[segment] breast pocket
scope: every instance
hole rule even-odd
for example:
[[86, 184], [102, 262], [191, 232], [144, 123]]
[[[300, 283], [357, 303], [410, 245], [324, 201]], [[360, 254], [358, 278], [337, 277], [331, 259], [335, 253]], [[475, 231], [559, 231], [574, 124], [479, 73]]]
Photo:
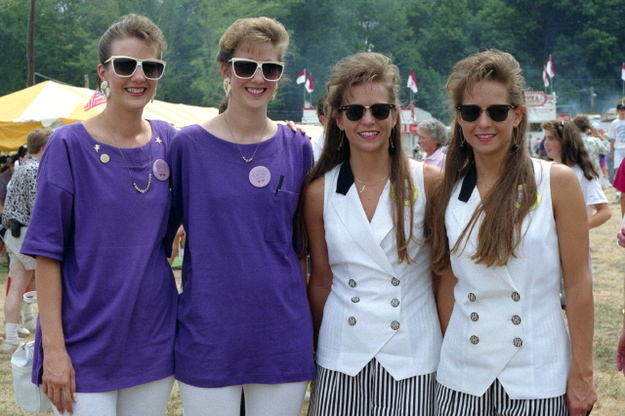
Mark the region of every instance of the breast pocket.
[[298, 204], [299, 198], [299, 193], [281, 189], [274, 194], [269, 205], [269, 211], [267, 214], [267, 221], [265, 225], [264, 233], [266, 241], [271, 242], [285, 243], [292, 244], [293, 222]]

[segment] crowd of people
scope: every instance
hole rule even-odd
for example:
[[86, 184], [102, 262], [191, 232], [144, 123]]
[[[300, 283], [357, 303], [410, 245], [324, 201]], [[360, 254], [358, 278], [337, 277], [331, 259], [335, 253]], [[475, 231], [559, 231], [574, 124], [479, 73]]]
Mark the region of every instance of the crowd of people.
[[[35, 273], [40, 316], [36, 332], [32, 379], [52, 402], [55, 415], [155, 416], [164, 414], [174, 380], [179, 385], [184, 415], [239, 415], [243, 406], [248, 416], [299, 416], [309, 381], [313, 380], [308, 415], [516, 415], [573, 416], [590, 414], [597, 397], [593, 379], [592, 350], [594, 316], [588, 231], [611, 218], [600, 180], [604, 147], [589, 145], [595, 135], [586, 120], [544, 122], [546, 160], [530, 157], [521, 66], [511, 54], [492, 49], [468, 56], [455, 64], [445, 86], [455, 115], [449, 130], [438, 120], [423, 121], [417, 130], [424, 161], [410, 159], [402, 147], [398, 68], [382, 53], [363, 52], [340, 59], [334, 67], [318, 110], [325, 134], [311, 140], [302, 132], [271, 120], [266, 113], [283, 75], [290, 36], [282, 24], [268, 17], [237, 19], [219, 39], [217, 62], [225, 97], [218, 116], [178, 131], [163, 121], [142, 119], [143, 112], [165, 73], [167, 44], [161, 30], [147, 17], [127, 14], [108, 28], [99, 41], [97, 71], [107, 107], [94, 118], [50, 131], [39, 131], [28, 136], [28, 155], [9, 183], [3, 218], [12, 284], [5, 307], [5, 348], [16, 347], [21, 296]], [[168, 260], [183, 229], [185, 237], [180, 294]], [[625, 144], [625, 105], [619, 105], [620, 124], [608, 133]], [[625, 373], [625, 333], [620, 336], [616, 366]], [[625, 193], [625, 170], [617, 171], [615, 187]], [[617, 240], [625, 248], [625, 227]], [[567, 298], [563, 315], [561, 294]]]

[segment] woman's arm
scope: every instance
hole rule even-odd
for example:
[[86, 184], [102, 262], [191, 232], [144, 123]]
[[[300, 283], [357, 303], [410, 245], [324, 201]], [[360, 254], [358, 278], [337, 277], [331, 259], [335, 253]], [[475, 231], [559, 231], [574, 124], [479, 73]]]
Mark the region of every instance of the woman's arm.
[[573, 171], [563, 165], [553, 164], [551, 170], [551, 187], [554, 213], [567, 301], [567, 316], [571, 345], [571, 365], [567, 388], [567, 399], [571, 416], [584, 415], [591, 409], [597, 397], [593, 379], [592, 346], [594, 325], [592, 285], [588, 263], [589, 243], [587, 223], [581, 219], [588, 217], [579, 182]]
[[588, 214], [588, 221], [590, 229], [597, 227], [603, 224], [608, 221], [611, 217], [611, 211], [607, 203], [596, 204], [591, 206], [594, 212]]
[[43, 368], [43, 391], [60, 413], [67, 412], [72, 413], [75, 390], [75, 372], [65, 346], [61, 315], [62, 292], [60, 262], [50, 258], [38, 256], [36, 263], [36, 280], [38, 304], [42, 334], [42, 344], [44, 353]]
[[308, 285], [308, 295], [313, 317], [315, 340], [316, 340], [322, 322], [324, 306], [331, 289], [333, 275], [328, 261], [327, 246], [325, 240], [325, 232], [323, 218], [324, 188], [324, 178], [318, 178], [311, 183], [305, 190], [304, 209], [304, 219], [309, 241], [311, 268], [311, 273]]

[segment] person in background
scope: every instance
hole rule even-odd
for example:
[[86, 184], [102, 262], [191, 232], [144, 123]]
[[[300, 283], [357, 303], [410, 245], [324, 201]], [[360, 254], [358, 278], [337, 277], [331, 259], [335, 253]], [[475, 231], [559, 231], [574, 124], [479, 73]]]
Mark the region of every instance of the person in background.
[[97, 70], [101, 90], [107, 99], [105, 110], [93, 118], [58, 128], [50, 139], [39, 169], [37, 196], [32, 218], [21, 253], [37, 256], [37, 286], [40, 317], [33, 362], [33, 382], [40, 385], [55, 407], [55, 414], [81, 416], [156, 416], [164, 414], [173, 382], [177, 295], [174, 277], [167, 259], [172, 244], [164, 244], [170, 206], [169, 166], [165, 162], [175, 130], [168, 122], [143, 119], [143, 109], [153, 98], [166, 66], [162, 58], [167, 45], [161, 31], [149, 18], [132, 14], [123, 17], [108, 28], [99, 41]]
[[2, 224], [6, 229], [4, 240], [10, 258], [9, 273], [11, 277], [11, 283], [5, 301], [4, 309], [5, 321], [5, 340], [2, 346], [2, 351], [12, 351], [19, 345], [18, 331], [21, 319], [20, 315], [23, 301], [22, 295], [33, 279], [36, 264], [34, 258], [20, 253], [25, 234], [29, 226], [36, 194], [36, 183], [40, 160], [52, 131], [48, 129], [39, 129], [29, 133], [27, 137], [27, 155], [12, 177], [7, 186], [7, 191], [2, 219]]
[[309, 416], [340, 415], [428, 416], [433, 414], [435, 375], [441, 336], [433, 292], [429, 252], [422, 235], [425, 207], [432, 186], [441, 176], [439, 169], [409, 159], [402, 149], [399, 95], [399, 71], [386, 56], [376, 53], [360, 53], [343, 59], [334, 66], [328, 86], [328, 120], [325, 146], [320, 159], [311, 173], [305, 190], [304, 213], [312, 266], [308, 291], [315, 324], [317, 375], [311, 395]]
[[438, 167], [439, 169], [443, 169], [446, 156], [443, 149], [447, 141], [447, 129], [443, 123], [436, 119], [431, 119], [420, 122], [418, 126], [418, 141], [420, 148], [424, 151], [426, 155], [423, 160], [424, 163]]
[[555, 120], [542, 123], [545, 136], [545, 147], [548, 157], [557, 162], [569, 166], [575, 173], [580, 183], [587, 209], [589, 230], [609, 221], [611, 214], [607, 199], [602, 189], [599, 179], [599, 172], [589, 155], [583, 141], [577, 124], [570, 121]]
[[[576, 175], [568, 166], [529, 158], [526, 133], [528, 121], [523, 91], [524, 80], [517, 60], [511, 54], [491, 49], [467, 57], [455, 64], [446, 86], [455, 113], [443, 180], [427, 203], [425, 235], [432, 248], [433, 268], [442, 275], [437, 297], [444, 336], [437, 373], [437, 414], [448, 416], [488, 415], [495, 414], [534, 416], [581, 416], [589, 412], [597, 398], [593, 380], [592, 345], [594, 325], [592, 283], [588, 268], [588, 224], [584, 200]], [[561, 311], [558, 289], [562, 275], [569, 300], [567, 312], [568, 332]]]
[[321, 154], [324, 145], [324, 141], [326, 121], [326, 97], [322, 96], [317, 102], [316, 110], [319, 121], [324, 129], [317, 137], [311, 139], [312, 149], [313, 147], [314, 160], [317, 161]]
[[301, 188], [314, 159], [309, 138], [267, 118], [268, 106], [276, 92], [284, 70], [284, 60], [289, 40], [288, 34], [281, 22], [265, 17], [239, 19], [230, 25], [220, 39], [217, 59], [227, 99], [221, 114], [198, 125], [186, 127], [176, 135], [171, 152], [173, 203], [170, 236], [174, 235], [181, 221], [186, 232], [185, 253], [182, 270], [182, 290], [178, 306], [178, 323], [175, 352], [177, 379], [186, 416], [210, 415], [239, 416], [243, 390], [246, 416], [299, 415], [308, 380], [314, 378], [312, 321], [305, 290], [305, 277], [299, 259], [294, 226]]
[[581, 133], [581, 138], [587, 151], [594, 168], [598, 175], [599, 181], [603, 188], [605, 188], [604, 183], [606, 183], [608, 179], [604, 176], [601, 164], [601, 155], [606, 156], [609, 152], [610, 148], [609, 143], [591, 124], [587, 116], [579, 115], [573, 119], [573, 121]]

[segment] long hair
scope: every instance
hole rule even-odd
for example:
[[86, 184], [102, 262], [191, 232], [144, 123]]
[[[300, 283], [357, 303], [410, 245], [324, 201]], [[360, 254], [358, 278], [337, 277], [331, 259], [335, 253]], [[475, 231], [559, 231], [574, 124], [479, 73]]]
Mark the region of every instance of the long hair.
[[[341, 59], [333, 68], [332, 73], [327, 85], [325, 140], [320, 158], [308, 177], [307, 184], [320, 177], [332, 169], [350, 158], [350, 146], [336, 122], [339, 107], [344, 104], [344, 99], [352, 87], [369, 82], [377, 82], [385, 86], [389, 94], [389, 102], [395, 104], [397, 111], [401, 108], [399, 101], [399, 69], [391, 63], [389, 58], [379, 53], [363, 52]], [[393, 192], [392, 216], [395, 227], [397, 251], [400, 262], [411, 262], [408, 253], [408, 243], [412, 237], [412, 226], [406, 234], [405, 225], [405, 209], [410, 209], [410, 225], [413, 221], [413, 184], [409, 173], [408, 158], [402, 149], [401, 140], [401, 117], [398, 116], [389, 136], [390, 176]]]
[[600, 177], [599, 176], [592, 163], [581, 136], [579, 128], [573, 121], [567, 121], [554, 120], [545, 122], [541, 124], [542, 129], [548, 131], [553, 134], [556, 139], [561, 145], [561, 160], [563, 164], [571, 167], [578, 164], [582, 170], [585, 177], [590, 180]]
[[445, 224], [445, 213], [454, 187], [476, 166], [473, 150], [466, 141], [455, 111], [455, 117], [452, 123], [452, 134], [447, 153], [443, 181], [439, 183], [428, 202], [426, 213], [425, 236], [431, 247], [432, 264], [435, 270], [441, 270], [450, 265], [449, 253], [460, 253], [481, 216], [482, 221], [478, 231], [476, 252], [471, 256], [471, 260], [488, 267], [506, 265], [510, 257], [515, 257], [515, 251], [520, 241], [522, 222], [536, 200], [537, 192], [532, 163], [529, 155], [525, 135], [527, 127], [527, 115], [524, 108], [523, 79], [520, 66], [511, 54], [491, 49], [470, 56], [456, 63], [445, 85], [453, 107], [463, 103], [463, 98], [478, 82], [491, 81], [500, 83], [507, 88], [510, 103], [523, 109], [520, 124], [512, 130], [512, 146], [504, 161], [503, 172], [488, 194], [484, 196], [459, 238], [450, 250]]

